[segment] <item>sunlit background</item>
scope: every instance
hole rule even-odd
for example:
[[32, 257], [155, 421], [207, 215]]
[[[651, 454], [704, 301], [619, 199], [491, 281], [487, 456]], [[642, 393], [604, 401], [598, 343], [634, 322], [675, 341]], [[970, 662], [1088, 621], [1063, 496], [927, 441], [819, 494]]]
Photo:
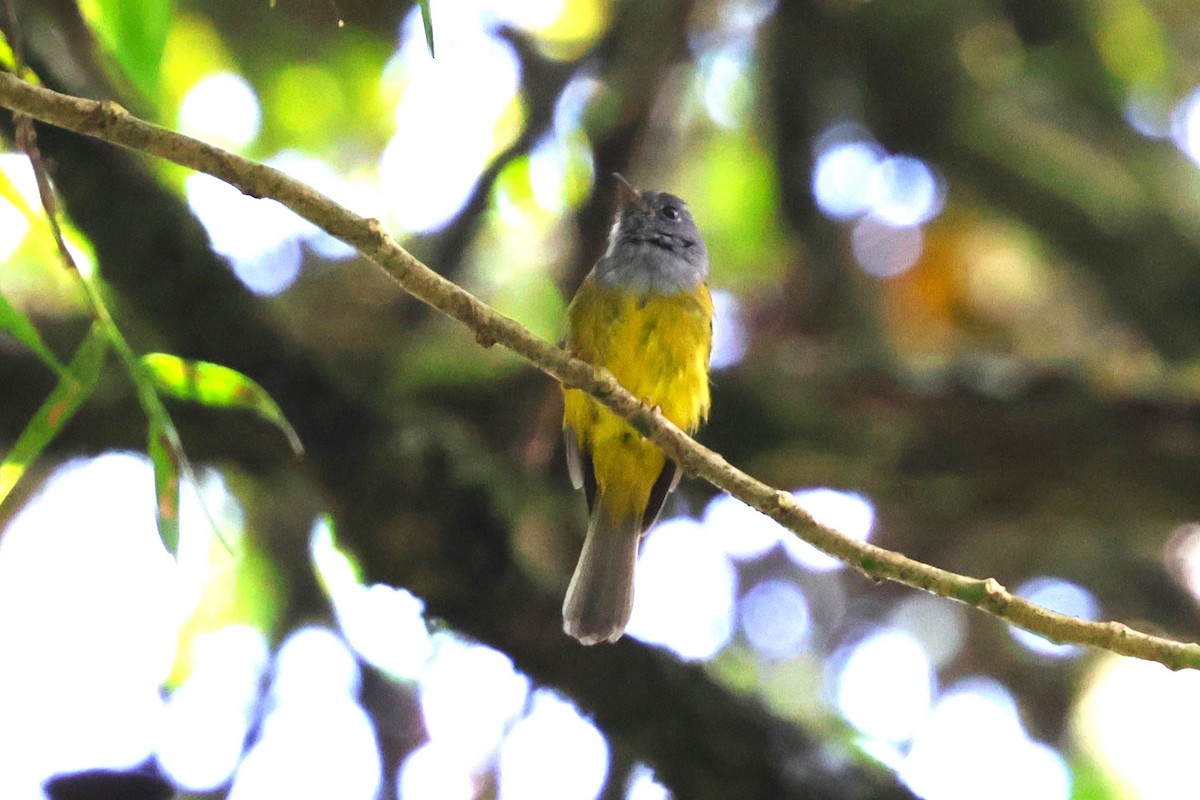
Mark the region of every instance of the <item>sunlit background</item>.
[[[611, 743], [569, 699], [522, 674], [509, 657], [424, 616], [423, 601], [404, 590], [366, 582], [328, 517], [311, 521], [310, 554], [332, 616], [278, 631], [282, 614], [268, 557], [243, 545], [247, 511], [219, 469], [204, 467], [184, 483], [179, 559], [167, 555], [156, 533], [152, 465], [139, 453], [111, 452], [58, 464], [3, 527], [0, 549], [0, 798], [41, 798], [49, 776], [96, 768], [125, 769], [152, 762], [183, 792], [226, 790], [232, 798], [297, 797], [377, 798], [390, 786], [400, 800], [596, 799], [610, 780]], [[783, 718], [821, 732], [844, 751], [893, 771], [918, 797], [932, 799], [1178, 798], [1194, 782], [1192, 729], [1200, 710], [1200, 676], [1053, 643], [921, 593], [877, 588], [736, 499], [687, 490], [643, 541], [629, 636], [695, 663]], [[555, 65], [578, 60], [607, 35], [620, 8], [604, 0], [432, 2], [437, 58], [430, 59], [419, 13], [411, 9], [390, 40], [338, 25], [336, 5], [305, 12], [328, 16], [331, 57], [266, 65], [235, 48], [201, 3], [178, 3], [155, 82], [122, 65], [167, 126], [271, 164], [422, 247], [479, 202], [463, 283], [543, 337], [556, 337], [565, 307], [564, 274], [582, 241], [568, 218], [608, 185], [593, 165], [596, 126], [613, 125], [615, 87], [585, 57], [561, 85], [539, 134], [510, 157], [531, 115], [518, 41]], [[884, 146], [851, 100], [813, 130], [806, 196], [869, 295], [901, 380], [926, 396], [942, 388], [966, 353], [977, 389], [1003, 400], [1039, 369], [1061, 369], [1118, 395], [1166, 385], [1165, 366], [1145, 341], [1111, 320], [1048, 246], [1014, 219], [998, 219], [932, 161]], [[633, 176], [688, 197], [713, 252], [716, 396], [759, 356], [779, 381], [803, 381], [822, 359], [774, 318], [802, 248], [781, 218], [765, 104], [764, 49], [778, 9], [768, 0], [710, 0], [693, 13], [685, 60], [671, 67]], [[245, 288], [301, 320], [324, 280], [364, 268], [348, 247], [273, 202], [252, 199], [213, 177], [163, 168]], [[1200, 88], [1151, 79], [1185, 56], [1152, 49], [1139, 35], [1167, 36], [1153, 3], [1106, 4], [1092, 31], [1131, 135], [1200, 163]], [[78, 291], [36, 265], [52, 261], [32, 175], [22, 156], [0, 155], [7, 190], [0, 208], [0, 290], [13, 305], [39, 317], [76, 313]], [[809, 514], [850, 537], [897, 545], [887, 502], [849, 480], [786, 485]], [[1045, 558], [1046, 568], [1000, 576], [1021, 597], [1091, 621], [1113, 615], [1062, 558]], [[984, 82], [1001, 80], [1022, 57], [1017, 33], [998, 15], [966, 29], [959, 44], [964, 69]], [[1200, 597], [1200, 522], [1154, 524], [1160, 543], [1147, 553], [1193, 597]], [[371, 717], [362, 699], [379, 675], [414, 704], [386, 720]], [[989, 571], [1008, 531], [997, 521], [982, 560], [930, 546], [920, 557]], [[622, 777], [621, 797], [643, 800], [670, 796], [649, 765], [638, 763]], [[767, 475], [826, 474], [828, 466], [792, 451], [796, 469], [765, 459]], [[1060, 687], [1058, 725], [1046, 725], [1038, 676]], [[381, 724], [405, 731], [398, 764], [386, 756]], [[322, 330], [331, 364], [357, 334]], [[464, 375], [493, 357], [472, 347], [454, 350]], [[111, 48], [103, 2], [82, 6]], [[481, 175], [505, 155], [489, 193], [473, 197]], [[944, 482], [946, 508], [962, 501], [951, 475]], [[406, 369], [429, 369], [416, 343]], [[1142, 62], [1121, 54], [1137, 39]], [[288, 3], [272, 12], [288, 26]]]

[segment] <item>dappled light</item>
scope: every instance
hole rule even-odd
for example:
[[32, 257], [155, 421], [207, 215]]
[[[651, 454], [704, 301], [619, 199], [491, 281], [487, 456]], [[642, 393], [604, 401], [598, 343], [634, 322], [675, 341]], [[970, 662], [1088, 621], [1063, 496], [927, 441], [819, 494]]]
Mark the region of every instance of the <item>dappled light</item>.
[[[386, 79], [404, 87], [395, 111], [395, 133], [382, 154], [379, 170], [384, 195], [389, 211], [402, 230], [418, 233], [439, 229], [463, 206], [481, 170], [496, 150], [495, 133], [505, 114], [511, 114], [519, 79], [517, 58], [510, 45], [494, 36], [484, 15], [449, 14], [438, 35], [442, 58], [429, 60], [422, 37], [409, 34], [388, 67]], [[420, 26], [419, 12], [414, 8], [404, 23], [410, 31]], [[453, 97], [457, 102], [447, 105], [445, 98]]]
[[718, 290], [713, 292], [714, 313], [712, 354], [710, 359], [711, 369], [715, 371], [734, 366], [744, 358], [749, 344], [747, 340], [747, 328], [742, 317], [743, 313], [737, 298], [730, 293]]
[[[833, 529], [850, 538], [864, 541], [870, 538], [874, 522], [875, 510], [867, 498], [856, 492], [846, 492], [828, 488], [801, 489], [792, 493], [798, 504], [820, 524]], [[785, 552], [794, 562], [813, 571], [822, 572], [844, 568], [843, 562], [817, 549], [786, 531], [782, 531]]]
[[[17, 0], [0, 49], [0, 104], [35, 119], [36, 150], [20, 121], [5, 124], [0, 189], [0, 798], [48, 798], [47, 780], [99, 770], [138, 774], [188, 796], [428, 800], [662, 800], [693, 797], [963, 800], [1166, 800], [1191, 796], [1200, 639], [1200, 268], [1200, 17], [1168, 2], [917, 4], [870, 2], [503, 0], [308, 2]], [[560, 351], [514, 334], [512, 323], [618, 375], [647, 373], [630, 428], [588, 404], [588, 424], [629, 458], [598, 467], [602, 447], [566, 426], [560, 381], [586, 386]], [[602, 566], [623, 579], [637, 548], [629, 625], [580, 633], [562, 607], [588, 529], [626, 544]], [[657, 411], [694, 433], [702, 448], [659, 437]], [[1087, 623], [1068, 631], [1024, 602]], [[846, 562], [811, 545], [835, 532]], [[650, 438], [679, 463], [663, 471]], [[56, 210], [49, 224], [35, 167]], [[808, 518], [786, 529], [793, 499]]]
[[380, 584], [364, 586], [357, 579], [354, 566], [346, 555], [337, 548], [328, 522], [322, 519], [314, 528], [310, 543], [314, 565], [329, 595], [337, 618], [347, 642], [361, 658], [392, 676], [412, 680], [419, 676], [433, 652], [434, 644], [423, 618], [424, 604], [409, 592]]
[[967, 621], [964, 609], [956, 605], [943, 603], [927, 595], [916, 594], [903, 601], [890, 616], [890, 622], [893, 627], [906, 633], [920, 644], [931, 665], [936, 669], [952, 663], [962, 652], [966, 644]]
[[433, 743], [454, 753], [461, 763], [473, 771], [480, 769], [495, 754], [503, 733], [518, 716], [525, 706], [529, 690], [529, 680], [517, 672], [509, 658], [493, 649], [464, 641], [451, 634], [435, 636], [434, 652], [419, 681], [419, 694], [426, 728]]
[[376, 798], [380, 783], [380, 762], [373, 725], [355, 698], [359, 677], [353, 655], [330, 630], [312, 627], [300, 629], [289, 637], [276, 654], [267, 710], [256, 739], [238, 770], [228, 796], [237, 800], [259, 797], [277, 792], [292, 796], [326, 797], [334, 794], [351, 800]]
[[707, 527], [687, 518], [677, 518], [660, 524], [650, 531], [643, 546], [635, 578], [634, 607], [628, 630], [629, 634], [641, 640], [661, 645], [686, 659], [702, 659], [712, 657], [732, 636], [734, 610], [733, 606], [736, 577], [732, 566], [718, 545], [715, 534]]
[[193, 664], [190, 674], [168, 699], [157, 751], [157, 758], [164, 771], [182, 787], [195, 791], [212, 790], [228, 782], [241, 759], [244, 742], [256, 718], [259, 684], [268, 663], [268, 644], [260, 632], [248, 626], [228, 626], [198, 638], [193, 645]]
[[632, 771], [627, 785], [626, 800], [668, 800], [669, 792], [655, 777], [653, 771], [644, 765], [636, 765]]
[[833, 678], [838, 708], [847, 720], [868, 738], [896, 744], [909, 740], [929, 712], [935, 689], [935, 677], [928, 659], [919, 643], [908, 634], [895, 629], [883, 629], [871, 633], [844, 651], [833, 662]]
[[765, 657], [778, 659], [795, 657], [804, 649], [809, 635], [810, 617], [807, 599], [800, 587], [783, 579], [769, 579], [755, 585], [745, 594], [740, 603], [741, 624], [746, 637], [752, 646]]
[[1094, 769], [1121, 790], [1144, 800], [1165, 800], [1179, 797], [1180, 787], [1191, 785], [1194, 773], [1193, 733], [1196, 716], [1200, 711], [1200, 675], [1193, 671], [1173, 673], [1158, 665], [1111, 658], [1099, 658], [1090, 668], [1072, 722], [1084, 756], [1094, 765]]
[[499, 755], [500, 798], [516, 800], [589, 800], [599, 794], [608, 770], [609, 752], [603, 735], [568, 702], [543, 689], [532, 694], [529, 713], [515, 724], [506, 736]]
[[477, 794], [472, 768], [450, 745], [428, 742], [410, 753], [400, 768], [398, 776], [398, 800], [472, 800]]
[[1051, 747], [1030, 738], [1022, 725], [1015, 702], [1006, 688], [988, 679], [967, 678], [947, 688], [917, 730], [910, 749], [899, 768], [900, 775], [919, 796], [931, 800], [951, 800], [965, 796], [995, 800], [1018, 797], [1033, 800], [1066, 800], [1071, 797], [1072, 785], [1069, 769], [1062, 756]]
[[[1094, 595], [1083, 587], [1069, 581], [1051, 576], [1041, 576], [1030, 579], [1018, 586], [1015, 590], [1017, 594], [1051, 610], [1085, 620], [1097, 620], [1100, 615], [1099, 605]], [[1035, 653], [1054, 658], [1061, 658], [1080, 654], [1079, 646], [1054, 643], [1023, 630], [1014, 629], [1010, 632], [1020, 643]]]
[[5, 656], [0, 662], [0, 706], [4, 711], [0, 735], [8, 768], [0, 771], [0, 795], [26, 797], [51, 774], [93, 767], [132, 767], [151, 755], [165, 710], [158, 688], [169, 672], [182, 608], [174, 588], [177, 569], [157, 538], [153, 516], [151, 471], [146, 458], [122, 452], [66, 463], [8, 525], [0, 542], [0, 638]]
[[1182, 586], [1196, 599], [1200, 601], [1200, 523], [1188, 522], [1176, 528], [1163, 545], [1163, 559], [1165, 567], [1177, 578]]
[[245, 149], [258, 134], [261, 120], [261, 109], [255, 91], [242, 76], [225, 72], [218, 72], [206, 76], [197, 82], [184, 97], [178, 112], [178, 129], [183, 133], [210, 141], [236, 151]]
[[883, 159], [883, 148], [866, 139], [848, 138], [861, 133], [853, 126], [843, 125], [827, 133], [825, 138], [829, 143], [817, 156], [813, 170], [812, 191], [822, 211], [832, 217], [841, 219], [855, 217], [868, 211], [871, 206], [874, 177]]
[[1171, 116], [1171, 134], [1177, 146], [1190, 158], [1200, 165], [1200, 89], [1196, 89], [1176, 106]]
[[303, 255], [297, 237], [300, 230], [297, 217], [277, 204], [262, 202], [246, 196], [230, 185], [206, 175], [196, 174], [187, 178], [187, 193], [190, 206], [204, 224], [215, 251], [229, 258], [235, 273], [246, 286], [257, 294], [275, 294], [287, 288], [298, 277]]

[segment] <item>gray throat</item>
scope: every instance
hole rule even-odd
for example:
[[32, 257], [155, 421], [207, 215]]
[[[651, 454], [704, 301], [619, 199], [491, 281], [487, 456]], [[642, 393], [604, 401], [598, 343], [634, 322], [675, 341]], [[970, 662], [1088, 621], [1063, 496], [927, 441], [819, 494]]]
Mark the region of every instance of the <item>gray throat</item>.
[[691, 290], [706, 279], [708, 270], [707, 258], [702, 245], [698, 248], [692, 247], [687, 251], [678, 251], [644, 241], [625, 241], [616, 243], [605, 256], [598, 261], [595, 267], [596, 278], [602, 285], [641, 293], [648, 292], [671, 294]]

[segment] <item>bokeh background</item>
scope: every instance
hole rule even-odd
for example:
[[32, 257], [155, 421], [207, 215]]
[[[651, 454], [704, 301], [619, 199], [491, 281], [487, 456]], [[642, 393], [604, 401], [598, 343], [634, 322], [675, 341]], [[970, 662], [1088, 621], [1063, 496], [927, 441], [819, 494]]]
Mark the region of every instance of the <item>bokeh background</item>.
[[[615, 646], [583, 649], [560, 633], [559, 607], [586, 521], [561, 460], [558, 387], [524, 363], [424, 308], [347, 247], [272, 202], [250, 198], [215, 179], [42, 126], [39, 141], [59, 193], [75, 258], [101, 277], [117, 324], [138, 353], [159, 351], [234, 367], [269, 391], [307, 448], [297, 459], [276, 427], [249, 412], [168, 402], [194, 470], [184, 480], [177, 559], [160, 541], [144, 417], [125, 371], [110, 357], [91, 396], [0, 505], [0, 796], [16, 798], [129, 796], [127, 780], [159, 796], [433, 799], [774, 797], [1077, 800], [1190, 797], [1200, 676], [1044, 641], [948, 601], [862, 579], [733, 499], [686, 481], [643, 546], [631, 634]], [[115, 98], [138, 115], [275, 166], [382, 223], [413, 253], [547, 339], [559, 337], [566, 301], [602, 249], [615, 201], [611, 172], [686, 197], [708, 241], [717, 306], [713, 417], [699, 437], [741, 468], [794, 493], [820, 521], [944, 568], [991, 577], [1049, 608], [1195, 639], [1200, 578], [1200, 7], [1188, 0], [946, 0], [432, 1], [433, 59], [417, 7], [393, 0], [15, 0], [5, 30], [46, 85], [77, 95]], [[0, 154], [0, 293], [66, 361], [91, 323], [78, 280], [63, 267], [41, 218], [28, 160]], [[0, 452], [7, 452], [55, 385], [56, 374], [8, 329], [0, 334]]]

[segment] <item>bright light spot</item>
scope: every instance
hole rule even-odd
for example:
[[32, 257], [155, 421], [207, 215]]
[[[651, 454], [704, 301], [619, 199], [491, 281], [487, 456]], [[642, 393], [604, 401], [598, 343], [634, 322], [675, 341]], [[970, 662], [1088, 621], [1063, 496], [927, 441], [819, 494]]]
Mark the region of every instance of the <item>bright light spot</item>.
[[[797, 503], [820, 524], [833, 529], [852, 539], [865, 542], [869, 537], [874, 523], [874, 509], [869, 500], [861, 494], [824, 488], [793, 491]], [[785, 533], [783, 540], [788, 555], [795, 563], [817, 572], [826, 572], [841, 568], [845, 565], [839, 560], [817, 549], [789, 533]]]
[[721, 16], [724, 28], [731, 33], [751, 33], [762, 24], [773, 16], [777, 4], [776, 0], [737, 0], [733, 2], [725, 2], [718, 6], [718, 12]]
[[933, 697], [935, 678], [927, 657], [917, 641], [905, 632], [895, 629], [883, 629], [872, 634], [855, 645], [845, 657], [836, 676], [836, 703], [842, 714], [850, 723], [869, 737], [895, 743], [906, 741], [929, 712]]
[[[552, 24], [561, 17], [565, 9], [565, 0], [524, 0], [518, 3], [500, 2], [482, 2], [481, 6], [484, 14], [492, 20], [492, 24], [505, 23], [516, 27], [535, 32]], [[459, 9], [447, 3], [445, 7], [451, 13]]]
[[189, 206], [203, 224], [209, 236], [213, 250], [229, 259], [236, 276], [253, 292], [266, 295], [278, 293], [291, 285], [299, 274], [302, 257], [299, 239], [305, 232], [306, 222], [275, 201], [251, 198], [226, 183], [206, 174], [196, 173], [187, 178], [185, 184]]
[[1200, 89], [1194, 91], [1182, 100], [1175, 108], [1171, 118], [1171, 135], [1177, 147], [1196, 163], [1200, 164]]
[[632, 769], [627, 783], [626, 800], [670, 800], [670, 793], [657, 779], [652, 769], [643, 764], [639, 763]]
[[432, 653], [433, 648], [423, 616], [423, 602], [405, 590], [379, 584], [368, 587], [356, 586], [335, 602], [338, 618], [348, 641], [363, 658], [380, 669], [396, 677], [415, 679]]
[[882, 278], [894, 277], [906, 271], [917, 263], [923, 248], [923, 236], [919, 227], [894, 227], [870, 215], [856, 222], [851, 233], [851, 248], [862, 269], [872, 276]]
[[359, 585], [356, 569], [353, 563], [336, 545], [332, 526], [329, 519], [321, 517], [314, 522], [309, 543], [310, 556], [313, 560], [315, 569], [320, 580], [328, 592], [335, 595], [353, 586]]
[[374, 800], [379, 790], [381, 761], [372, 723], [354, 697], [359, 687], [359, 671], [354, 657], [337, 636], [327, 629], [311, 626], [294, 631], [284, 643], [276, 657], [271, 693], [272, 708], [262, 723], [260, 736], [240, 766], [228, 796], [232, 800], [247, 800], [265, 797], [336, 797], [351, 800]]
[[241, 763], [228, 796], [229, 800], [258, 800], [265, 797], [336, 798], [340, 800], [376, 800], [381, 782], [381, 761], [372, 723], [364, 711], [352, 698], [331, 696], [327, 690], [308, 701], [292, 698], [271, 711], [263, 723], [260, 737]]
[[484, 646], [468, 643], [449, 634], [439, 633], [434, 636], [435, 651], [420, 680], [420, 700], [427, 730], [434, 743], [452, 750], [460, 761], [473, 769], [483, 765], [495, 752], [505, 728], [524, 706], [529, 688], [529, 680], [516, 671], [510, 659], [502, 653]]
[[383, 152], [379, 168], [384, 197], [397, 223], [408, 232], [428, 232], [440, 228], [464, 205], [481, 172], [497, 147], [495, 129], [500, 117], [519, 90], [519, 63], [510, 45], [490, 34], [481, 17], [449, 7], [438, 28], [438, 59], [429, 59], [422, 33], [413, 35], [420, 25], [418, 9], [414, 6], [406, 19], [404, 43], [389, 69], [398, 70], [406, 82], [396, 113], [396, 133]]
[[[29, 209], [40, 208], [40, 200], [37, 193], [36, 182], [29, 160], [26, 156], [14, 153], [0, 153], [0, 169], [11, 183]], [[30, 224], [26, 214], [9, 202], [0, 202], [0, 261], [6, 261], [19, 246], [30, 229]]]
[[[270, 166], [324, 194], [336, 202], [364, 216], [372, 217], [378, 215], [378, 199], [365, 194], [358, 188], [342, 180], [325, 161], [307, 155], [298, 151], [286, 150], [265, 162]], [[317, 226], [297, 216], [295, 221], [297, 233], [315, 253], [331, 260], [344, 260], [355, 254], [355, 248], [335, 238]]]
[[931, 663], [937, 667], [952, 661], [961, 651], [966, 637], [966, 623], [962, 606], [942, 599], [923, 594], [916, 594], [903, 601], [891, 617], [891, 624], [907, 632], [920, 643]]
[[1179, 526], [1170, 535], [1164, 549], [1164, 562], [1170, 573], [1175, 576], [1189, 593], [1196, 599], [1200, 599], [1200, 523], [1193, 522]]
[[710, 118], [717, 126], [728, 130], [737, 128], [741, 123], [751, 91], [747, 75], [748, 64], [750, 56], [748, 43], [736, 40], [701, 59], [701, 79], [704, 104]]
[[702, 524], [713, 533], [724, 552], [731, 558], [739, 560], [748, 560], [762, 556], [791, 534], [765, 515], [730, 495], [722, 494], [713, 498], [705, 509]]
[[772, 659], [785, 659], [797, 655], [807, 644], [810, 622], [809, 606], [803, 591], [791, 581], [771, 578], [754, 585], [741, 601], [741, 621], [746, 637], [759, 653]]
[[1020, 723], [1011, 695], [993, 680], [967, 680], [942, 696], [915, 736], [910, 750], [899, 770], [900, 777], [917, 795], [928, 800], [956, 800], [967, 797], [977, 800], [1066, 800], [1070, 795], [1070, 772], [1062, 757], [1049, 746], [1030, 740]]
[[84, 278], [90, 279], [96, 275], [96, 264], [90, 246], [77, 240], [68, 232], [64, 232], [68, 252], [72, 258], [77, 269]]
[[457, 752], [448, 745], [430, 742], [412, 752], [401, 765], [398, 777], [398, 792], [400, 800], [473, 800], [477, 795], [471, 773], [471, 766], [465, 763]]
[[721, 290], [713, 290], [712, 295], [714, 310], [712, 351], [710, 362], [711, 370], [717, 370], [735, 365], [743, 359], [747, 348], [745, 326], [742, 319], [740, 303], [736, 297], [729, 293]]
[[24, 203], [32, 209], [39, 209], [41, 203], [37, 180], [30, 161], [28, 157], [22, 153], [9, 152], [0, 154], [0, 168], [12, 183], [14, 188]]
[[654, 527], [648, 535], [642, 550], [635, 575], [634, 607], [627, 631], [638, 639], [666, 647], [685, 659], [708, 659], [717, 653], [732, 636], [734, 597], [737, 576], [711, 528], [685, 518], [675, 518]]
[[499, 797], [503, 800], [591, 800], [600, 793], [608, 769], [609, 755], [607, 743], [591, 722], [583, 718], [572, 704], [545, 689], [534, 692], [531, 712], [514, 725], [504, 741], [499, 753]]
[[[842, 568], [842, 562], [816, 549], [758, 511], [727, 495], [722, 495], [713, 499], [705, 510], [703, 522], [705, 528], [712, 531], [723, 550], [731, 558], [743, 560], [759, 557], [778, 544], [782, 545], [792, 561], [813, 571], [824, 572]], [[801, 507], [822, 524], [860, 541], [868, 540], [874, 521], [874, 510], [869, 500], [860, 494], [823, 488], [794, 491], [793, 495]]]
[[149, 757], [164, 710], [159, 688], [174, 660], [177, 628], [185, 612], [176, 588], [177, 569], [158, 537], [154, 516], [153, 474], [149, 461], [141, 456], [114, 453], [69, 462], [56, 470], [41, 490], [12, 518], [0, 539], [0, 685], [0, 748], [6, 767], [0, 771], [0, 796], [24, 796], [8, 789], [35, 784], [54, 773], [100, 767], [128, 768]]
[[872, 171], [869, 180], [872, 215], [890, 226], [900, 228], [912, 227], [925, 223], [940, 213], [943, 201], [940, 184], [930, 169], [922, 160], [909, 156], [890, 156], [877, 163]]
[[835, 144], [819, 152], [813, 169], [812, 190], [819, 207], [828, 216], [841, 219], [857, 216], [866, 212], [872, 202], [872, 190], [875, 172], [883, 157], [883, 152], [877, 145], [864, 141], [849, 141]]
[[184, 606], [194, 612], [202, 600], [204, 589], [213, 578], [213, 537], [220, 536], [225, 545], [218, 544], [223, 557], [229, 553], [226, 547], [235, 548], [244, 526], [244, 514], [238, 502], [230, 492], [220, 472], [207, 467], [199, 471], [197, 483], [185, 479], [181, 486], [179, 518], [181, 533], [176, 557], [178, 568], [177, 588]]
[[350, 561], [335, 545], [331, 529], [322, 521], [315, 525], [310, 545], [313, 561], [330, 597], [341, 628], [348, 642], [362, 658], [394, 677], [416, 679], [432, 653], [433, 647], [423, 616], [424, 608], [423, 602], [405, 590], [378, 584], [367, 587], [360, 584]]
[[1074, 726], [1081, 747], [1106, 774], [1121, 785], [1115, 796], [1137, 797], [1141, 800], [1175, 800], [1187, 794], [1182, 788], [1195, 784], [1195, 725], [1200, 716], [1200, 672], [1189, 670], [1173, 672], [1158, 664], [1106, 654], [1092, 676], [1077, 708]]
[[819, 138], [812, 180], [812, 191], [821, 210], [830, 217], [847, 219], [869, 213], [890, 228], [912, 228], [931, 220], [940, 213], [944, 202], [942, 183], [925, 162], [912, 156], [888, 155], [880, 146], [866, 138], [863, 130], [854, 124], [841, 124], [831, 128]]
[[1134, 87], [1127, 98], [1125, 106], [1125, 119], [1132, 128], [1143, 136], [1155, 139], [1163, 139], [1171, 135], [1171, 109], [1167, 100], [1161, 93], [1144, 87]]
[[158, 763], [172, 781], [191, 791], [208, 791], [226, 783], [240, 759], [248, 730], [252, 723], [259, 696], [259, 682], [269, 656], [265, 639], [259, 631], [247, 626], [228, 626], [200, 638], [194, 645], [194, 666], [188, 678], [169, 699], [157, 754]]
[[572, 131], [581, 127], [588, 107], [597, 96], [607, 91], [606, 85], [593, 76], [585, 74], [572, 78], [567, 84], [557, 99], [554, 114], [554, 127], [560, 131]]
[[592, 154], [584, 138], [580, 136], [567, 136], [556, 130], [551, 134], [542, 138], [529, 153], [529, 175], [534, 199], [541, 208], [553, 214], [559, 214], [565, 211], [590, 188], [594, 179]]
[[279, 704], [310, 702], [320, 694], [331, 694], [338, 697], [357, 695], [360, 679], [360, 669], [353, 655], [341, 638], [327, 628], [316, 626], [306, 626], [295, 631], [287, 637], [276, 656], [276, 675], [272, 685], [272, 697]]
[[179, 109], [176, 129], [183, 133], [227, 149], [240, 150], [253, 141], [258, 132], [261, 120], [261, 111], [255, 92], [245, 79], [235, 73], [221, 72], [209, 75], [198, 81], [185, 96]]
[[[1015, 592], [1018, 596], [1054, 611], [1094, 622], [1099, 616], [1099, 604], [1093, 594], [1076, 584], [1060, 578], [1044, 576], [1025, 581]], [[1010, 627], [1010, 632], [1017, 641], [1036, 653], [1058, 658], [1076, 655], [1081, 651], [1077, 645], [1054, 643], [1040, 636], [1018, 628]]]
[[0, 261], [7, 261], [24, 239], [30, 228], [29, 223], [25, 215], [12, 205], [6, 202], [0, 204]]

